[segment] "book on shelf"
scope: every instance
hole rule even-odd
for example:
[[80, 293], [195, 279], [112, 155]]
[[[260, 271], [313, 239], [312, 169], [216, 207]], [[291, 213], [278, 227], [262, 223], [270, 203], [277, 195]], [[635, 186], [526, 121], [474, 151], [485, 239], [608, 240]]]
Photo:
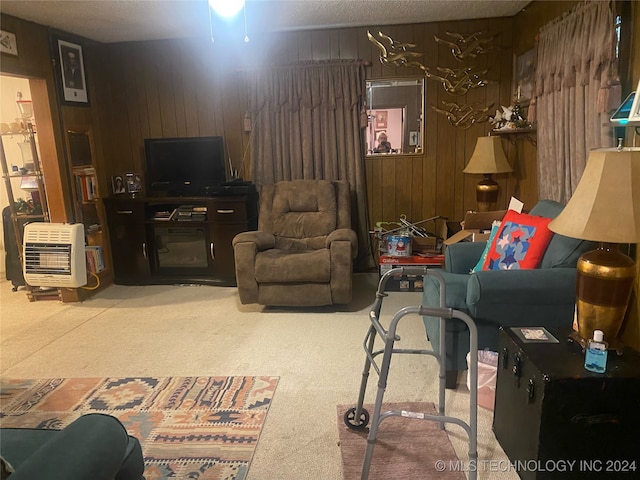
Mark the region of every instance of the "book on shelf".
[[77, 198], [79, 202], [84, 203], [94, 200], [98, 198], [97, 189], [97, 183], [95, 174], [89, 173], [76, 172], [75, 175]]
[[159, 211], [154, 212], [153, 218], [154, 220], [163, 221], [169, 221], [174, 219], [177, 214], [177, 209], [172, 210], [174, 211], [165, 210]]
[[104, 261], [102, 253], [102, 248], [99, 246], [93, 246], [87, 245], [85, 247], [87, 266], [89, 272], [95, 273], [99, 273], [105, 269]]
[[180, 222], [193, 221], [206, 221], [207, 215], [207, 206], [182, 205], [177, 208], [177, 216], [176, 220]]

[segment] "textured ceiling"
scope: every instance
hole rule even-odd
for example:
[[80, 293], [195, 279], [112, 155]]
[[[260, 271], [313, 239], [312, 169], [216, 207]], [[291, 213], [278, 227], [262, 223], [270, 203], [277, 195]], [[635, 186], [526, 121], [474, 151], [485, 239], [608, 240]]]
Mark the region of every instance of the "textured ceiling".
[[[207, 36], [210, 32], [207, 0], [1, 0], [0, 5], [1, 12], [105, 43]], [[249, 34], [275, 30], [280, 31], [314, 29], [330, 27], [368, 26], [429, 22], [509, 16], [515, 15], [528, 4], [531, 0], [247, 0], [246, 12]]]

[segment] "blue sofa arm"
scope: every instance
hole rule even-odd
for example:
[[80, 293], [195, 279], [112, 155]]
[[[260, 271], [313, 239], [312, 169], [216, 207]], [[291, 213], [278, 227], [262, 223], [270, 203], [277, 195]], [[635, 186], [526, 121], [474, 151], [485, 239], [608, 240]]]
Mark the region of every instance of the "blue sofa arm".
[[476, 265], [486, 246], [486, 242], [461, 242], [453, 244], [447, 246], [445, 250], [445, 269], [447, 272], [463, 274], [468, 274], [472, 268]]
[[[572, 268], [554, 268], [548, 269], [497, 271], [483, 271], [468, 275], [445, 273], [447, 306], [467, 312], [474, 320], [478, 328], [478, 348], [497, 351], [499, 327], [532, 326], [572, 326], [575, 301], [576, 270]], [[461, 322], [450, 320], [447, 324], [447, 347], [446, 370], [465, 370], [469, 338], [468, 328]], [[437, 306], [439, 297], [439, 285], [431, 279], [425, 278], [423, 298], [423, 304], [427, 306]], [[439, 319], [425, 316], [424, 321], [427, 333], [435, 351], [439, 352], [438, 341], [440, 336]]]

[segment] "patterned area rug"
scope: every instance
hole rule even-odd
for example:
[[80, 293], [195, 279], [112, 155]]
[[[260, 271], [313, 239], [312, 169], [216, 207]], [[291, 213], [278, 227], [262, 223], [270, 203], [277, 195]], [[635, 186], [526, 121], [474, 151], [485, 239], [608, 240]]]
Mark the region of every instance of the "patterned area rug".
[[145, 463], [145, 476], [146, 480], [197, 478], [201, 480], [241, 480], [245, 478], [278, 382], [278, 377], [191, 377], [147, 378], [60, 378], [33, 380], [3, 380], [0, 390], [0, 416], [3, 427], [46, 428], [61, 429], [83, 414], [97, 412], [113, 415], [125, 425], [129, 434], [138, 438], [142, 446]]

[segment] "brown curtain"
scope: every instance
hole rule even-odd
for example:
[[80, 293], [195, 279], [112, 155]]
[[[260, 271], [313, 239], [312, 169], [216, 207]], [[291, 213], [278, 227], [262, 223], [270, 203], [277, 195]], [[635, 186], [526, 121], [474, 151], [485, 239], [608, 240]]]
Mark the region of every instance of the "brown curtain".
[[610, 108], [620, 102], [620, 92], [615, 54], [615, 26], [612, 2], [608, 1], [580, 3], [564, 16], [545, 26], [540, 30], [536, 71], [536, 93], [537, 147], [539, 197], [566, 203], [574, 192], [582, 175], [591, 149], [613, 146], [615, 141], [612, 127], [608, 121]]
[[251, 140], [252, 162], [252, 178], [257, 187], [283, 180], [309, 179], [348, 180], [352, 195], [352, 225], [359, 238], [359, 251], [356, 268], [362, 270], [373, 266], [372, 256], [370, 251], [364, 157], [360, 113], [362, 108], [365, 76], [364, 68], [360, 62], [352, 61], [336, 62], [315, 62], [274, 68], [252, 73], [249, 81], [250, 89], [250, 110], [253, 122], [253, 132]]

